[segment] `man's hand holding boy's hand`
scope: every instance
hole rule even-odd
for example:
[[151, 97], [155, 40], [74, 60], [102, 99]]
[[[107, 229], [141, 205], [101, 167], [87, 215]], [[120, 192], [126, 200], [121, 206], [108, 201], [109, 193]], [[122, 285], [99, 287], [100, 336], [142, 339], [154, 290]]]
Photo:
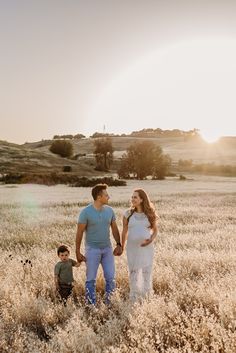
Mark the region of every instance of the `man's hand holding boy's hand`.
[[77, 255], [77, 260], [79, 263], [84, 262], [86, 262], [86, 257], [80, 253]]

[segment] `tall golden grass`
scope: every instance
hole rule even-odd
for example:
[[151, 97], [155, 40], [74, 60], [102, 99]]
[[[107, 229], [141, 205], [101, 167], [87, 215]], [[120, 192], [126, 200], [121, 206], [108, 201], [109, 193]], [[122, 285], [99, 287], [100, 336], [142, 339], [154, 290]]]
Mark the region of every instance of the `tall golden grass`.
[[[62, 305], [55, 296], [53, 277], [54, 266], [57, 261], [56, 248], [61, 242], [71, 247], [71, 257], [75, 258], [75, 243], [76, 221], [80, 208], [73, 202], [44, 203], [37, 207], [13, 202], [0, 204], [0, 246], [1, 250], [0, 265], [0, 352], [56, 353], [103, 352], [107, 353], [130, 352], [155, 352], [180, 353], [203, 352], [236, 353], [236, 290], [235, 193], [210, 192], [197, 194], [193, 191], [180, 194], [162, 194], [161, 199], [156, 194], [153, 200], [157, 207], [160, 217], [159, 235], [155, 247], [155, 259], [153, 275], [154, 295], [133, 305], [129, 301], [129, 288], [126, 255], [116, 259], [116, 276], [117, 288], [110, 307], [103, 305], [103, 276], [100, 268], [97, 281], [98, 307], [92, 310], [85, 306], [84, 299], [85, 265], [73, 270], [76, 283], [73, 299], [69, 300], [67, 306]], [[113, 192], [113, 204], [117, 216], [118, 224], [121, 229], [122, 215], [128, 204], [119, 199], [120, 189]]]

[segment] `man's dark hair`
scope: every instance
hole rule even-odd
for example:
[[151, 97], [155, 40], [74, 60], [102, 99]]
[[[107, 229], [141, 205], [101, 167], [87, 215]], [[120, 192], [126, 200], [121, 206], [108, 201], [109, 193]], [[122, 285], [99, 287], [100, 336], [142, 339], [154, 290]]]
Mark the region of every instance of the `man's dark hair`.
[[58, 247], [57, 251], [57, 255], [60, 255], [58, 254], [63, 253], [67, 251], [68, 252], [70, 252], [67, 246], [63, 245], [62, 245]]
[[99, 184], [95, 185], [92, 189], [92, 196], [94, 200], [96, 200], [98, 196], [102, 194], [102, 191], [107, 189], [108, 185], [106, 184]]

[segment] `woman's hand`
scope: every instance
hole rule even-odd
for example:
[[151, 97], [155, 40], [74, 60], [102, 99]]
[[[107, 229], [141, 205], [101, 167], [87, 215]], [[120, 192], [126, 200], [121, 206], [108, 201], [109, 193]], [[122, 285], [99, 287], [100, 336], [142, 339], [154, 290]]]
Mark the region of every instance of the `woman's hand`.
[[139, 246], [144, 247], [150, 244], [150, 242], [151, 244], [153, 240], [151, 239], [153, 238], [148, 238], [150, 239], [145, 239], [141, 244], [141, 245]]
[[153, 242], [156, 237], [156, 228], [155, 230], [150, 237], [151, 238], [146, 239], [142, 242], [140, 246], [141, 246], [143, 247], [148, 245]]

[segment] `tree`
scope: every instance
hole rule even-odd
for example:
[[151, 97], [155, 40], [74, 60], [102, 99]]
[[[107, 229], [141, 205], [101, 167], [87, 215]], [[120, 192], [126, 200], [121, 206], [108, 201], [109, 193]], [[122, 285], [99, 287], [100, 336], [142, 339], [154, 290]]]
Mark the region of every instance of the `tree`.
[[171, 159], [169, 155], [167, 154], [165, 155], [161, 153], [156, 159], [154, 163], [153, 174], [153, 179], [163, 180], [168, 173], [171, 165]]
[[155, 146], [153, 142], [147, 141], [141, 142], [135, 142], [129, 146], [126, 153], [122, 157], [121, 164], [119, 172], [119, 176], [123, 177], [132, 174], [134, 178], [143, 180], [146, 176], [151, 174], [152, 166], [152, 162], [154, 158], [154, 152]]
[[98, 170], [104, 171], [108, 171], [113, 160], [113, 149], [112, 142], [111, 138], [107, 137], [105, 138], [101, 138], [94, 140], [94, 148], [95, 146], [94, 152], [96, 161], [96, 165], [95, 169]]
[[178, 163], [178, 167], [181, 168], [192, 168], [193, 164], [193, 160], [192, 159], [186, 160], [179, 159]]
[[53, 139], [72, 139], [73, 137], [73, 135], [69, 134], [65, 135], [55, 135], [54, 134]]
[[120, 165], [117, 171], [119, 178], [129, 179], [130, 177], [131, 170], [128, 159], [126, 154], [123, 154], [121, 160]]
[[135, 142], [129, 146], [126, 153], [122, 156], [121, 163], [118, 173], [119, 177], [128, 177], [132, 174], [136, 178], [141, 180], [145, 178], [150, 175], [157, 179], [162, 179], [166, 174], [171, 163], [170, 157], [166, 155], [163, 155], [161, 147], [156, 145], [151, 141], [144, 141], [140, 142]]
[[62, 157], [70, 157], [73, 153], [73, 146], [71, 142], [66, 140], [54, 140], [51, 145], [49, 149], [52, 153], [60, 155]]
[[72, 137], [75, 139], [81, 139], [86, 137], [86, 136], [80, 133], [77, 134]]

